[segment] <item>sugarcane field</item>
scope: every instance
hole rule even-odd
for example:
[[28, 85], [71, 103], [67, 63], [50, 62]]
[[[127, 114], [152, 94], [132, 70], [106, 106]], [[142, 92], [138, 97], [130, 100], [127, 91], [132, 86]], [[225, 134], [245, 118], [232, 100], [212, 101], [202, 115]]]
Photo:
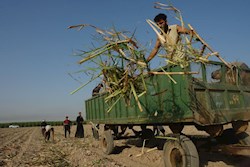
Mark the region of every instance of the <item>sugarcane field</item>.
[[[166, 3], [154, 2], [152, 6], [158, 13], [152, 20], [152, 16], [145, 16], [145, 22], [155, 37], [155, 44], [150, 41], [141, 41], [137, 36], [137, 31], [125, 30], [114, 24], [110, 28], [104, 27], [84, 21], [64, 27], [67, 34], [82, 34], [91, 46], [84, 45], [70, 56], [79, 70], [68, 74], [70, 78], [77, 82], [77, 86], [67, 93], [71, 96], [80, 96], [83, 109], [79, 111], [73, 111], [69, 107], [64, 121], [54, 124], [49, 124], [43, 119], [41, 123], [31, 126], [26, 126], [16, 123], [0, 128], [0, 166], [13, 167], [165, 167], [250, 167], [250, 65], [246, 61], [230, 59], [212, 47], [206, 38], [210, 35], [203, 34], [196, 23], [189, 23], [189, 19], [184, 18], [184, 14], [179, 7], [167, 1]], [[41, 116], [50, 102], [44, 102], [44, 108], [37, 110]], [[75, 120], [67, 115], [71, 112], [79, 113]], [[64, 104], [60, 101], [54, 98], [52, 103]], [[168, 20], [173, 21], [178, 24], [168, 25]], [[65, 108], [61, 106], [52, 109], [62, 110]], [[37, 101], [43, 102], [39, 97]], [[58, 86], [54, 86], [55, 91]]]
[[[12, 167], [17, 166], [30, 167], [28, 166], [36, 167], [73, 166], [71, 167], [82, 166], [91, 166], [96, 167], [100, 166], [119, 167], [142, 167], [163, 166], [162, 154], [162, 150], [154, 147], [149, 143], [145, 145], [144, 150], [142, 147], [144, 141], [137, 139], [125, 140], [121, 140], [116, 143], [117, 147], [113, 155], [107, 155], [103, 154], [98, 141], [93, 138], [90, 125], [84, 125], [85, 135], [84, 139], [75, 138], [74, 134], [76, 127], [73, 125], [71, 134], [69, 138], [65, 138], [64, 135], [63, 126], [55, 126], [55, 134], [54, 141], [45, 142], [41, 132], [41, 128], [37, 127], [7, 128], [1, 128], [0, 162], [0, 166], [5, 166]], [[237, 166], [248, 167], [250, 162], [248, 156], [233, 156], [229, 153], [224, 152], [217, 150], [210, 150], [206, 146], [198, 148], [200, 156], [201, 154], [200, 166], [213, 167], [232, 167]], [[206, 132], [198, 132], [195, 127], [185, 127], [183, 133], [187, 132], [196, 135], [203, 135], [208, 136]], [[165, 127], [166, 133], [171, 133], [171, 130]], [[128, 131], [128, 133], [133, 133], [132, 131]], [[248, 133], [250, 132], [248, 128]]]

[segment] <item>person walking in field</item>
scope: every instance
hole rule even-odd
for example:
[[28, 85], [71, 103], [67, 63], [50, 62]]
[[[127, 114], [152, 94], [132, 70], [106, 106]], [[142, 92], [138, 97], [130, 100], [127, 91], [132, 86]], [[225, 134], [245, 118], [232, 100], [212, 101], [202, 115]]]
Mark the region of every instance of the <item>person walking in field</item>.
[[83, 138], [84, 137], [84, 133], [83, 122], [84, 120], [82, 116], [81, 117], [81, 112], [79, 112], [79, 115], [76, 120], [77, 127], [76, 130], [75, 137], [79, 138]]
[[65, 137], [66, 139], [67, 137], [67, 131], [69, 135], [68, 136], [69, 138], [70, 136], [70, 135], [71, 122], [68, 118], [68, 117], [67, 115], [66, 118], [63, 123], [64, 127], [64, 131]]

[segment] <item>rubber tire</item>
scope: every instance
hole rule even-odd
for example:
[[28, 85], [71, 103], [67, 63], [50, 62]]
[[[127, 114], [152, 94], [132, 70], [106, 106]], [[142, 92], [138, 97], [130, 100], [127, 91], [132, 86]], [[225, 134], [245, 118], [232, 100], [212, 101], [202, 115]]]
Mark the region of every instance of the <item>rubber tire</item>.
[[111, 133], [111, 130], [108, 130], [104, 131], [104, 132], [101, 139], [101, 145], [103, 153], [107, 154], [107, 155], [111, 154], [114, 150], [114, 142], [113, 137]]
[[[183, 135], [180, 135], [178, 140], [169, 140], [164, 144], [163, 151], [163, 158], [165, 167], [199, 167], [199, 156], [196, 147], [192, 141], [187, 137]], [[180, 155], [179, 160], [178, 157], [173, 154], [176, 153]], [[179, 161], [183, 162], [180, 164], [174, 164], [177, 162], [181, 162]]]

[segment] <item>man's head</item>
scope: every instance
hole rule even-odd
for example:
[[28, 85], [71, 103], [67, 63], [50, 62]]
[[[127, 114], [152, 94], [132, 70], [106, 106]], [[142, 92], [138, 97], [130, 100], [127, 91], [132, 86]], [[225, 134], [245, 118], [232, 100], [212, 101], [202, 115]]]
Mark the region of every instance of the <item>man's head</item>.
[[66, 119], [68, 119], [68, 116], [66, 116]]
[[155, 23], [163, 30], [165, 31], [163, 32], [166, 32], [168, 28], [167, 21], [167, 16], [165, 14], [161, 13], [157, 15], [156, 15], [154, 19]]
[[102, 87], [103, 87], [103, 84], [101, 83], [97, 86]]
[[81, 112], [79, 112], [79, 115], [81, 115]]
[[157, 15], [156, 15], [154, 19], [155, 22], [159, 22], [161, 20], [166, 20], [167, 18], [167, 16], [165, 14], [161, 13]]

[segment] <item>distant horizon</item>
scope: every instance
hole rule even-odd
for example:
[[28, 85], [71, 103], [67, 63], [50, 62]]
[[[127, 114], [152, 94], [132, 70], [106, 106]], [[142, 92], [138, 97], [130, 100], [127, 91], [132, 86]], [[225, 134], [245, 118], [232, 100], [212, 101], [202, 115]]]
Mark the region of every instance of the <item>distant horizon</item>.
[[[4, 122], [0, 122], [0, 124], [8, 124], [11, 123], [9, 124], [14, 123], [19, 123], [32, 122], [42, 122], [40, 120], [38, 121], [18, 121]], [[51, 120], [49, 121], [45, 121], [48, 122], [64, 122], [60, 120]]]
[[[0, 123], [17, 122], [40, 122], [38, 121], [42, 122], [42, 120], [51, 121], [64, 121], [65, 119], [65, 117], [66, 115], [59, 118], [56, 117], [59, 117], [55, 115], [51, 118], [49, 118], [48, 116], [40, 116], [41, 119], [33, 119], [31, 118], [35, 116], [31, 116], [31, 117], [27, 119], [26, 115], [25, 117], [21, 117], [21, 120], [19, 115], [18, 118], [20, 120], [16, 120], [10, 121], [12, 119], [7, 120], [9, 119], [5, 120], [0, 120]], [[77, 112], [75, 116], [69, 115], [67, 115], [72, 122], [72, 120], [75, 121], [77, 116], [78, 116], [78, 114]], [[86, 119], [85, 112], [82, 112], [82, 117], [83, 115], [84, 121]], [[51, 114], [50, 116], [51, 117]]]

